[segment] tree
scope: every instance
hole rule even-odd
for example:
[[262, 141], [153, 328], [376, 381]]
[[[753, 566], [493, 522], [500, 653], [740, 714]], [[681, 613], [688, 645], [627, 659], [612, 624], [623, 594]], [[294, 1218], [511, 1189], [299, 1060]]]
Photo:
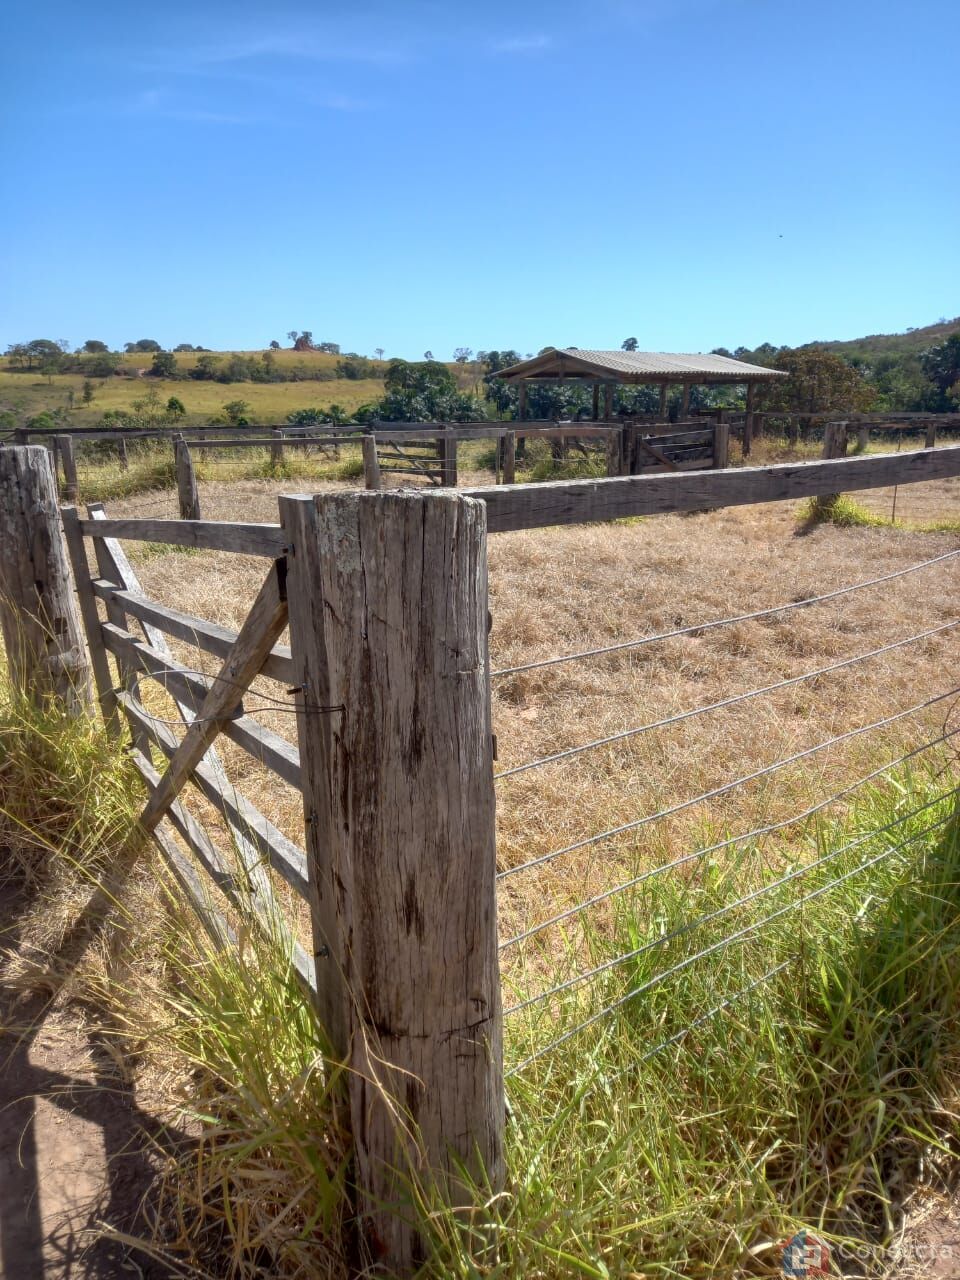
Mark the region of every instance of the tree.
[[166, 411], [169, 416], [177, 418], [183, 417], [186, 412], [185, 406], [181, 400], [175, 396], [170, 396], [166, 404]]
[[172, 378], [177, 377], [177, 361], [175, 355], [171, 352], [158, 351], [154, 354], [151, 366], [147, 375], [153, 377]]
[[300, 332], [296, 330], [288, 331], [286, 335], [292, 344], [296, 342]]
[[473, 351], [468, 347], [459, 347], [454, 350], [454, 359], [456, 363], [466, 364], [472, 359]]
[[203, 349], [190, 343], [179, 343], [173, 349], [175, 353], [191, 353]]
[[220, 366], [220, 360], [209, 354], [204, 354], [199, 357], [195, 365], [189, 372], [189, 377], [196, 380], [213, 380], [217, 377]]
[[99, 340], [86, 340], [83, 344], [81, 348], [84, 353], [91, 354], [100, 354], [107, 353], [109, 349], [106, 343]]
[[434, 357], [432, 351], [428, 350], [423, 353], [423, 357], [425, 361], [433, 361]]
[[229, 423], [235, 426], [244, 426], [249, 424], [247, 416], [251, 408], [248, 402], [239, 399], [223, 404], [223, 413]]
[[634, 337], [628, 337], [621, 345], [621, 349], [626, 352], [635, 352], [638, 348], [638, 340]]
[[947, 408], [947, 401], [951, 398], [951, 390], [960, 378], [960, 333], [953, 333], [945, 341], [922, 352], [920, 357], [921, 367], [925, 376], [933, 383], [943, 400], [942, 407]]
[[314, 349], [312, 331], [303, 330], [297, 335], [296, 331], [292, 331], [293, 343], [293, 350], [300, 352], [306, 352]]
[[317, 349], [321, 352], [326, 354], [339, 355], [341, 351], [340, 343], [324, 341], [318, 344]]
[[124, 344], [124, 350], [128, 353], [152, 353], [162, 351], [161, 344], [153, 339], [143, 338], [134, 342], [128, 342]]
[[272, 340], [269, 345], [271, 350], [275, 351], [280, 349], [280, 343], [276, 340]]
[[299, 426], [311, 426], [318, 425], [331, 421], [330, 417], [325, 411], [318, 408], [304, 408], [290, 413], [286, 420], [290, 425]]
[[94, 400], [94, 383], [89, 379], [85, 379], [82, 384], [82, 400], [84, 405], [88, 405]]
[[375, 349], [375, 354], [378, 360], [382, 361], [385, 353], [385, 349], [379, 347]]
[[764, 395], [765, 406], [771, 409], [784, 409], [812, 416], [833, 410], [854, 411], [869, 409], [875, 398], [875, 391], [859, 372], [840, 357], [819, 347], [780, 350], [773, 361], [773, 367], [787, 372], [790, 377], [767, 385]]
[[80, 362], [81, 371], [87, 376], [93, 378], [105, 378], [113, 376], [117, 371], [119, 363], [119, 357], [109, 352], [105, 352], [83, 358]]

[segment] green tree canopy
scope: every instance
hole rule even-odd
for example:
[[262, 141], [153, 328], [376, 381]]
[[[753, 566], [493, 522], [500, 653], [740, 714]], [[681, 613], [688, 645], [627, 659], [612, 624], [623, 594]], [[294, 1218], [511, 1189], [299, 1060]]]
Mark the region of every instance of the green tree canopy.
[[173, 378], [177, 376], [177, 361], [175, 355], [171, 352], [158, 351], [154, 354], [151, 366], [148, 372], [149, 376], [167, 378]]
[[875, 400], [875, 390], [858, 371], [839, 356], [816, 346], [796, 349], [781, 349], [772, 362], [772, 366], [788, 373], [790, 377], [765, 386], [763, 397], [764, 405], [771, 409], [783, 409], [811, 415], [833, 410], [868, 410]]

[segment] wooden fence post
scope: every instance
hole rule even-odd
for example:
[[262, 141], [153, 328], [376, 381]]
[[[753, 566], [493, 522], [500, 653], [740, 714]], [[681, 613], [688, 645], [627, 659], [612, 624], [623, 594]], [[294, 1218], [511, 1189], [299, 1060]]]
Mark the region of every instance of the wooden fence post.
[[64, 474], [64, 499], [67, 504], [77, 503], [79, 493], [74, 444], [73, 437], [64, 434], [56, 436], [55, 440], [62, 462]]
[[730, 424], [718, 419], [714, 428], [714, 446], [713, 469], [723, 469], [729, 467], [729, 442]]
[[502, 475], [504, 484], [514, 484], [516, 476], [517, 439], [515, 431], [506, 431], [502, 438]]
[[450, 434], [437, 438], [437, 453], [441, 464], [442, 478], [442, 485], [449, 487], [456, 487], [458, 480], [458, 472], [457, 457], [458, 443], [451, 427], [446, 429]]
[[92, 704], [89, 668], [60, 521], [57, 485], [50, 452], [43, 446], [0, 447], [0, 626], [14, 684], [38, 699], [51, 692], [76, 714], [88, 711]]
[[623, 462], [623, 426], [613, 426], [607, 437], [607, 476], [617, 476], [622, 474]]
[[187, 443], [180, 434], [174, 440], [176, 476], [179, 502], [180, 518], [188, 520], [201, 520], [201, 512], [198, 488], [193, 462]]
[[126, 442], [125, 438], [121, 435], [118, 440], [118, 450], [120, 470], [126, 472], [129, 468], [129, 460]]
[[847, 451], [848, 437], [846, 421], [840, 422], [829, 422], [825, 424], [824, 433], [824, 439], [822, 455], [825, 459], [846, 457]]
[[284, 448], [283, 444], [284, 434], [282, 428], [274, 428], [272, 431], [272, 438], [270, 454], [271, 466], [275, 468], [282, 466], [284, 459]]
[[937, 425], [935, 421], [931, 421], [927, 423], [925, 430], [925, 440], [924, 447], [928, 449], [935, 448], [936, 443]]
[[503, 1181], [502, 1021], [496, 926], [495, 809], [489, 681], [485, 505], [454, 491], [339, 493], [280, 498], [281, 521], [288, 544], [288, 603], [300, 713], [298, 717], [319, 1002], [334, 1051], [348, 1064], [344, 1078], [353, 1130], [361, 1264], [376, 1259], [391, 1275], [412, 1276], [425, 1249], [408, 1188], [413, 1177], [455, 1207], [471, 1203], [461, 1177], [480, 1178], [496, 1193]]
[[374, 434], [365, 434], [362, 438], [361, 443], [364, 472], [365, 487], [369, 490], [379, 490], [381, 486], [381, 474], [377, 451], [376, 438]]
[[869, 444], [869, 424], [860, 424], [857, 428], [857, 448], [858, 452], [865, 452]]

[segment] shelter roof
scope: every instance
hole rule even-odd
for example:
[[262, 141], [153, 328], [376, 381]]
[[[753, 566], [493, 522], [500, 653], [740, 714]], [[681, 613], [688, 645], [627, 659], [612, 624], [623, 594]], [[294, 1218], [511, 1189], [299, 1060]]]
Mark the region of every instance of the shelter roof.
[[787, 376], [784, 372], [718, 355], [569, 348], [563, 349], [552, 348], [535, 357], [497, 372], [493, 376], [502, 380], [576, 378], [630, 382], [701, 382], [714, 383], [771, 380]]

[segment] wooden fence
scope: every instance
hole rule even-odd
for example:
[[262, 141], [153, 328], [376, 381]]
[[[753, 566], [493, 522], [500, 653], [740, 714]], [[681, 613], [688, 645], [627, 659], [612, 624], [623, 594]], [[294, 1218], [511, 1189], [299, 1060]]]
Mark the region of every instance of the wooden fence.
[[[463, 491], [426, 489], [281, 497], [277, 524], [111, 518], [98, 506], [85, 517], [68, 505], [61, 517], [99, 704], [111, 733], [127, 732], [148, 797], [140, 820], [217, 946], [233, 946], [240, 919], [281, 937], [307, 999], [315, 1001], [335, 1054], [349, 1066], [344, 1087], [353, 1128], [360, 1248], [401, 1274], [413, 1274], [424, 1245], [408, 1198], [409, 1174], [429, 1180], [450, 1205], [464, 1203], [464, 1180], [481, 1177], [494, 1194], [503, 1184], [504, 1110], [501, 1001], [496, 928], [496, 870], [486, 554], [487, 533], [805, 497], [960, 476], [960, 447], [737, 470], [684, 470]], [[8, 615], [52, 625], [51, 599], [62, 615], [64, 567], [49, 452], [37, 447], [0, 448], [0, 531], [22, 526], [27, 573], [3, 543], [0, 584]], [[120, 544], [127, 539], [259, 556], [266, 566], [260, 589], [238, 633], [146, 596]], [[215, 744], [222, 735], [302, 794], [305, 841], [298, 847], [230, 783]], [[296, 713], [297, 746], [267, 729], [242, 705], [258, 675], [281, 682]], [[277, 905], [274, 875], [306, 902], [311, 926], [309, 948], [296, 938]], [[190, 807], [188, 783], [222, 816], [233, 858]], [[219, 659], [218, 674], [205, 677], [173, 656], [167, 637]], [[182, 723], [181, 732], [151, 710], [150, 681], [168, 691]], [[84, 675], [76, 654], [79, 627], [58, 623], [49, 635]], [[21, 477], [37, 474], [47, 499], [33, 502]], [[56, 668], [49, 652], [36, 652], [36, 671]]]

